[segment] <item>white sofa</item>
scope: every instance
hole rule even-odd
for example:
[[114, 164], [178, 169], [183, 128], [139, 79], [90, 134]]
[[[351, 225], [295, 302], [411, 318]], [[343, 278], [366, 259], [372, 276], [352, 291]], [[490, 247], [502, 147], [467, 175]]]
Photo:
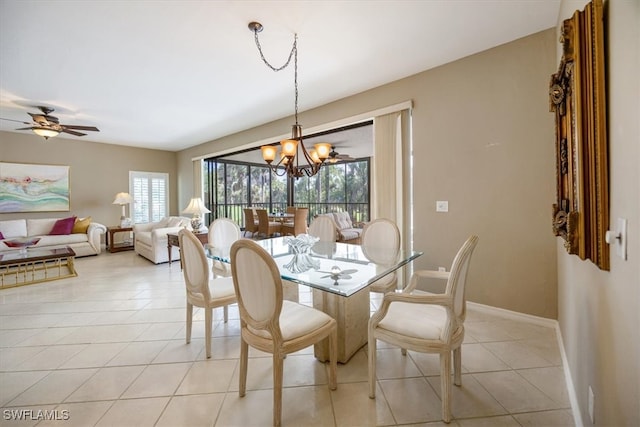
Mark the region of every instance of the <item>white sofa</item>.
[[106, 226], [93, 222], [88, 218], [73, 221], [79, 226], [67, 234], [50, 234], [57, 222], [64, 218], [47, 218], [45, 219], [17, 219], [0, 221], [0, 232], [3, 238], [0, 242], [0, 251], [19, 250], [18, 246], [13, 246], [13, 242], [31, 238], [40, 237], [39, 241], [32, 248], [54, 248], [68, 246], [74, 250], [76, 257], [80, 257], [101, 254], [101, 235], [106, 233]]
[[[190, 219], [185, 217], [172, 216], [163, 219], [157, 222], [134, 224], [132, 228], [134, 233], [134, 251], [138, 254], [146, 258], [155, 264], [164, 263], [169, 261], [168, 250], [168, 244], [167, 233], [178, 233], [180, 229], [185, 228], [191, 230]], [[179, 248], [172, 246], [172, 261], [180, 259]]]
[[360, 244], [360, 240], [363, 228], [362, 228], [361, 224], [354, 224], [348, 212], [344, 211], [342, 212], [337, 212], [321, 214], [317, 216], [327, 216], [332, 219], [336, 227], [337, 241], [347, 243], [356, 244]]

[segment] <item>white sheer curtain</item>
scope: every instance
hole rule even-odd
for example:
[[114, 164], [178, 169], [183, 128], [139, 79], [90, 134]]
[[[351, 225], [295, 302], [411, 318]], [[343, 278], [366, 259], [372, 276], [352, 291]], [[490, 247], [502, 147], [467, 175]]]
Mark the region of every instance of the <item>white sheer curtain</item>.
[[[402, 239], [402, 246], [405, 251], [411, 249], [411, 196], [412, 192], [411, 183], [411, 159], [409, 110], [403, 110], [374, 117], [374, 149], [372, 173], [371, 219], [386, 218], [395, 222], [399, 228]], [[405, 275], [409, 274], [405, 268]]]
[[405, 213], [409, 207], [411, 191], [410, 184], [410, 170], [411, 166], [408, 110], [403, 110], [380, 116], [374, 118], [374, 152], [372, 170], [372, 219], [381, 218], [387, 218], [396, 222], [401, 231], [405, 228], [404, 224], [407, 220]]
[[193, 197], [202, 197], [203, 193], [202, 182], [202, 171], [203, 167], [202, 163], [202, 159], [198, 159], [193, 161]]

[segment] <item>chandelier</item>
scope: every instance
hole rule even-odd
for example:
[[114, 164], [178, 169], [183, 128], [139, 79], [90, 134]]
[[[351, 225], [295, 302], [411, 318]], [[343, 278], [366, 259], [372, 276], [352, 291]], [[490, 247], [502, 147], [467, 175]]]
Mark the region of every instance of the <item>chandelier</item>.
[[283, 70], [290, 64], [292, 57], [294, 61], [295, 116], [295, 123], [292, 127], [291, 138], [280, 141], [281, 149], [280, 157], [276, 164], [277, 148], [273, 145], [266, 145], [261, 147], [262, 155], [272, 172], [279, 176], [286, 175], [297, 179], [303, 176], [312, 176], [317, 174], [325, 160], [329, 157], [331, 147], [329, 143], [318, 143], [314, 145], [314, 149], [307, 150], [303, 144], [302, 128], [298, 121], [298, 91], [297, 68], [297, 34], [294, 34], [294, 42], [286, 63], [280, 67], [275, 67], [268, 62], [263, 53], [259, 42], [258, 33], [263, 30], [263, 26], [258, 22], [251, 22], [248, 26], [254, 33], [255, 42], [263, 62], [271, 69], [276, 72]]

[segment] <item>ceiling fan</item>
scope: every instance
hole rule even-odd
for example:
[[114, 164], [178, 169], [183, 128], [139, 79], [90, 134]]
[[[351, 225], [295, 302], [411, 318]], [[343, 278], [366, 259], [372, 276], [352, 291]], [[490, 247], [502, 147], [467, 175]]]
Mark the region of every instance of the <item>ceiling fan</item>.
[[332, 146], [329, 155], [328, 161], [331, 163], [335, 163], [341, 160], [353, 160], [355, 159], [346, 154], [341, 154], [335, 151], [335, 146]]
[[54, 110], [53, 108], [42, 106], [36, 106], [42, 113], [28, 113], [32, 118], [33, 123], [23, 121], [8, 119], [2, 119], [26, 124], [32, 126], [15, 129], [18, 130], [31, 130], [36, 134], [45, 138], [46, 139], [57, 136], [60, 133], [67, 133], [76, 136], [85, 136], [86, 134], [78, 131], [78, 130], [87, 131], [94, 131], [99, 132], [99, 129], [93, 126], [69, 125], [59, 123], [59, 119], [57, 117], [50, 115]]

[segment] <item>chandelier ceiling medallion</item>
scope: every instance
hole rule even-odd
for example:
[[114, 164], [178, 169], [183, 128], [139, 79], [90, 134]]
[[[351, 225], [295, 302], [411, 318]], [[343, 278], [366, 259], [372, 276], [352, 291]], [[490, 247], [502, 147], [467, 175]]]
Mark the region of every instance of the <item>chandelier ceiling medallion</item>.
[[307, 150], [303, 144], [302, 128], [298, 121], [298, 90], [297, 67], [297, 34], [294, 34], [293, 46], [286, 62], [280, 67], [275, 67], [266, 60], [259, 42], [258, 33], [263, 30], [263, 26], [258, 22], [251, 22], [248, 26], [250, 31], [254, 33], [255, 42], [263, 62], [271, 69], [276, 72], [283, 70], [290, 64], [292, 57], [294, 61], [295, 123], [292, 127], [291, 139], [281, 140], [281, 151], [280, 158], [274, 165], [277, 155], [277, 148], [273, 145], [266, 145], [261, 147], [263, 158], [275, 174], [279, 176], [286, 176], [297, 178], [304, 176], [312, 176], [316, 174], [327, 159], [331, 150], [331, 145], [327, 143], [318, 143], [314, 145], [314, 149]]

